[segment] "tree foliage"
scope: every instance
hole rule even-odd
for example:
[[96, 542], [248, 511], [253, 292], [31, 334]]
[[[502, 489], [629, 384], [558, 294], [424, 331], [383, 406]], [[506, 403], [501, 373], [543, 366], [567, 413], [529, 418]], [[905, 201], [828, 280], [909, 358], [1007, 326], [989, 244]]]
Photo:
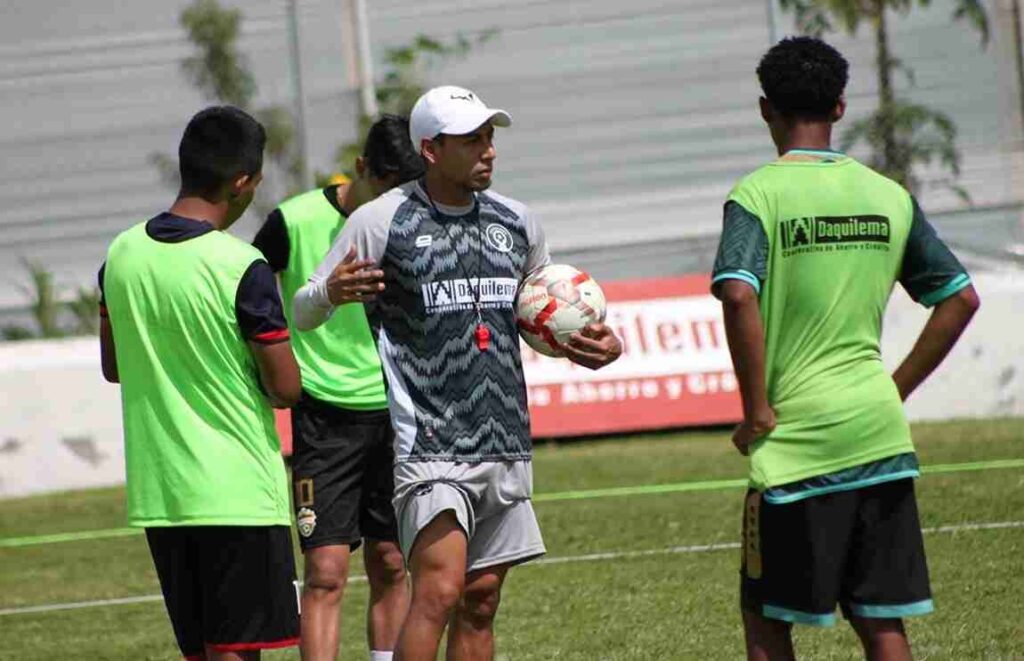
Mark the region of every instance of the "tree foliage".
[[182, 70], [197, 89], [208, 99], [234, 105], [243, 109], [249, 108], [257, 92], [257, 84], [246, 59], [236, 48], [242, 19], [241, 10], [222, 8], [217, 0], [197, 0], [181, 12], [179, 20], [197, 49], [196, 53], [182, 61]]
[[57, 338], [72, 335], [97, 334], [99, 326], [98, 315], [100, 298], [98, 289], [94, 286], [78, 288], [74, 298], [67, 302], [62, 301], [58, 291], [53, 273], [38, 263], [22, 258], [22, 264], [28, 275], [28, 284], [18, 286], [29, 301], [29, 309], [35, 326], [7, 325], [0, 329], [0, 335], [6, 340], [19, 340], [39, 338]]
[[[871, 151], [871, 166], [915, 192], [919, 192], [921, 182], [915, 175], [915, 166], [937, 164], [950, 175], [940, 182], [969, 202], [966, 190], [954, 183], [960, 172], [960, 154], [956, 146], [957, 129], [951, 118], [943, 112], [899, 98], [894, 89], [893, 78], [895, 73], [902, 72], [912, 86], [915, 82], [913, 70], [898, 58], [893, 56], [888, 37], [888, 14], [906, 15], [916, 7], [923, 8], [931, 5], [931, 0], [779, 0], [782, 8], [793, 12], [798, 29], [806, 34], [820, 37], [828, 32], [841, 30], [851, 35], [856, 34], [862, 24], [870, 25], [875, 37], [875, 61], [879, 99], [879, 106], [866, 117], [853, 123], [841, 135], [840, 144], [844, 150], [863, 142]], [[952, 15], [954, 20], [963, 21], [979, 33], [982, 46], [986, 46], [989, 38], [988, 17], [981, 0], [956, 0]]]
[[[287, 193], [297, 192], [300, 185], [301, 166], [294, 142], [295, 128], [293, 117], [287, 108], [277, 105], [254, 107], [258, 86], [248, 60], [237, 46], [243, 19], [241, 10], [224, 8], [217, 0], [196, 0], [180, 14], [179, 21], [195, 48], [195, 53], [181, 62], [182, 72], [192, 85], [210, 102], [233, 105], [249, 112], [263, 124], [267, 135], [266, 155], [277, 171], [284, 176]], [[162, 179], [175, 187], [179, 184], [176, 160], [167, 154], [155, 153], [148, 160], [158, 171]], [[257, 210], [269, 210], [273, 206], [267, 198], [267, 192], [262, 190], [254, 204]]]

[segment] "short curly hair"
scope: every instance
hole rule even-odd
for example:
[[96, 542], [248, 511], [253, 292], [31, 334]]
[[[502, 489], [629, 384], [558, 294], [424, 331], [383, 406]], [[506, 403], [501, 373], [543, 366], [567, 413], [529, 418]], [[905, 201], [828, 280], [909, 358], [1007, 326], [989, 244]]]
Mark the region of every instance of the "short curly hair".
[[756, 71], [763, 91], [773, 107], [783, 115], [798, 118], [820, 120], [827, 119], [841, 98], [848, 81], [849, 63], [836, 49], [823, 41], [812, 37], [795, 37], [784, 39], [770, 49], [762, 58]]

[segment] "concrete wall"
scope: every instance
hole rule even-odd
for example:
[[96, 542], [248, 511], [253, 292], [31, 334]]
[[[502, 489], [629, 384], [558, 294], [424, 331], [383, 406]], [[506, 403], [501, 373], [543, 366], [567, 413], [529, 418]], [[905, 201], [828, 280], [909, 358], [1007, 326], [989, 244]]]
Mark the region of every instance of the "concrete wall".
[[[0, 344], [0, 497], [118, 484], [123, 482], [123, 452], [121, 432], [119, 386], [107, 384], [100, 375], [98, 341], [94, 338], [57, 341]], [[1024, 416], [1024, 332], [1024, 281], [1011, 275], [979, 274], [974, 278], [984, 303], [974, 322], [946, 362], [907, 404], [907, 413], [912, 420], [937, 420], [963, 417]], [[882, 351], [887, 365], [894, 368], [912, 345], [928, 314], [898, 290], [886, 315]]]

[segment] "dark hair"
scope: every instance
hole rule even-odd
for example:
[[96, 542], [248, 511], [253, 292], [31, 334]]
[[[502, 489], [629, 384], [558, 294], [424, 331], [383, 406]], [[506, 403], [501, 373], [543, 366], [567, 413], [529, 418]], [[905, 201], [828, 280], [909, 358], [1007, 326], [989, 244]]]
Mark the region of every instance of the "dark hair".
[[374, 177], [383, 178], [393, 175], [397, 176], [398, 182], [402, 183], [421, 177], [425, 170], [425, 164], [421, 155], [414, 150], [409, 137], [409, 124], [407, 119], [396, 115], [385, 114], [372, 125], [368, 133], [363, 152], [368, 169]]
[[784, 38], [763, 56], [757, 69], [757, 73], [763, 92], [773, 107], [783, 115], [811, 119], [827, 119], [841, 98], [848, 80], [848, 62], [836, 49], [821, 40], [810, 37]]
[[233, 106], [208, 107], [196, 114], [187, 125], [179, 146], [179, 166], [182, 190], [190, 193], [207, 194], [213, 193], [240, 174], [253, 175], [261, 171], [266, 135], [263, 126], [247, 113]]

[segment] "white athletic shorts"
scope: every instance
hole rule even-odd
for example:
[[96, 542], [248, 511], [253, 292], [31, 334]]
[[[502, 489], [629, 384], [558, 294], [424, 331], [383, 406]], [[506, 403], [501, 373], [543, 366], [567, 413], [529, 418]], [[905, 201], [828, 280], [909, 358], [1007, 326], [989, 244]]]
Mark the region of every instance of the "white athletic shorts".
[[407, 560], [418, 533], [443, 512], [451, 509], [467, 537], [467, 572], [501, 564], [520, 563], [542, 555], [546, 552], [537, 520], [530, 499], [532, 492], [532, 464], [528, 461], [465, 463], [433, 462], [402, 462], [395, 465], [395, 493], [393, 502], [398, 521], [400, 545]]

